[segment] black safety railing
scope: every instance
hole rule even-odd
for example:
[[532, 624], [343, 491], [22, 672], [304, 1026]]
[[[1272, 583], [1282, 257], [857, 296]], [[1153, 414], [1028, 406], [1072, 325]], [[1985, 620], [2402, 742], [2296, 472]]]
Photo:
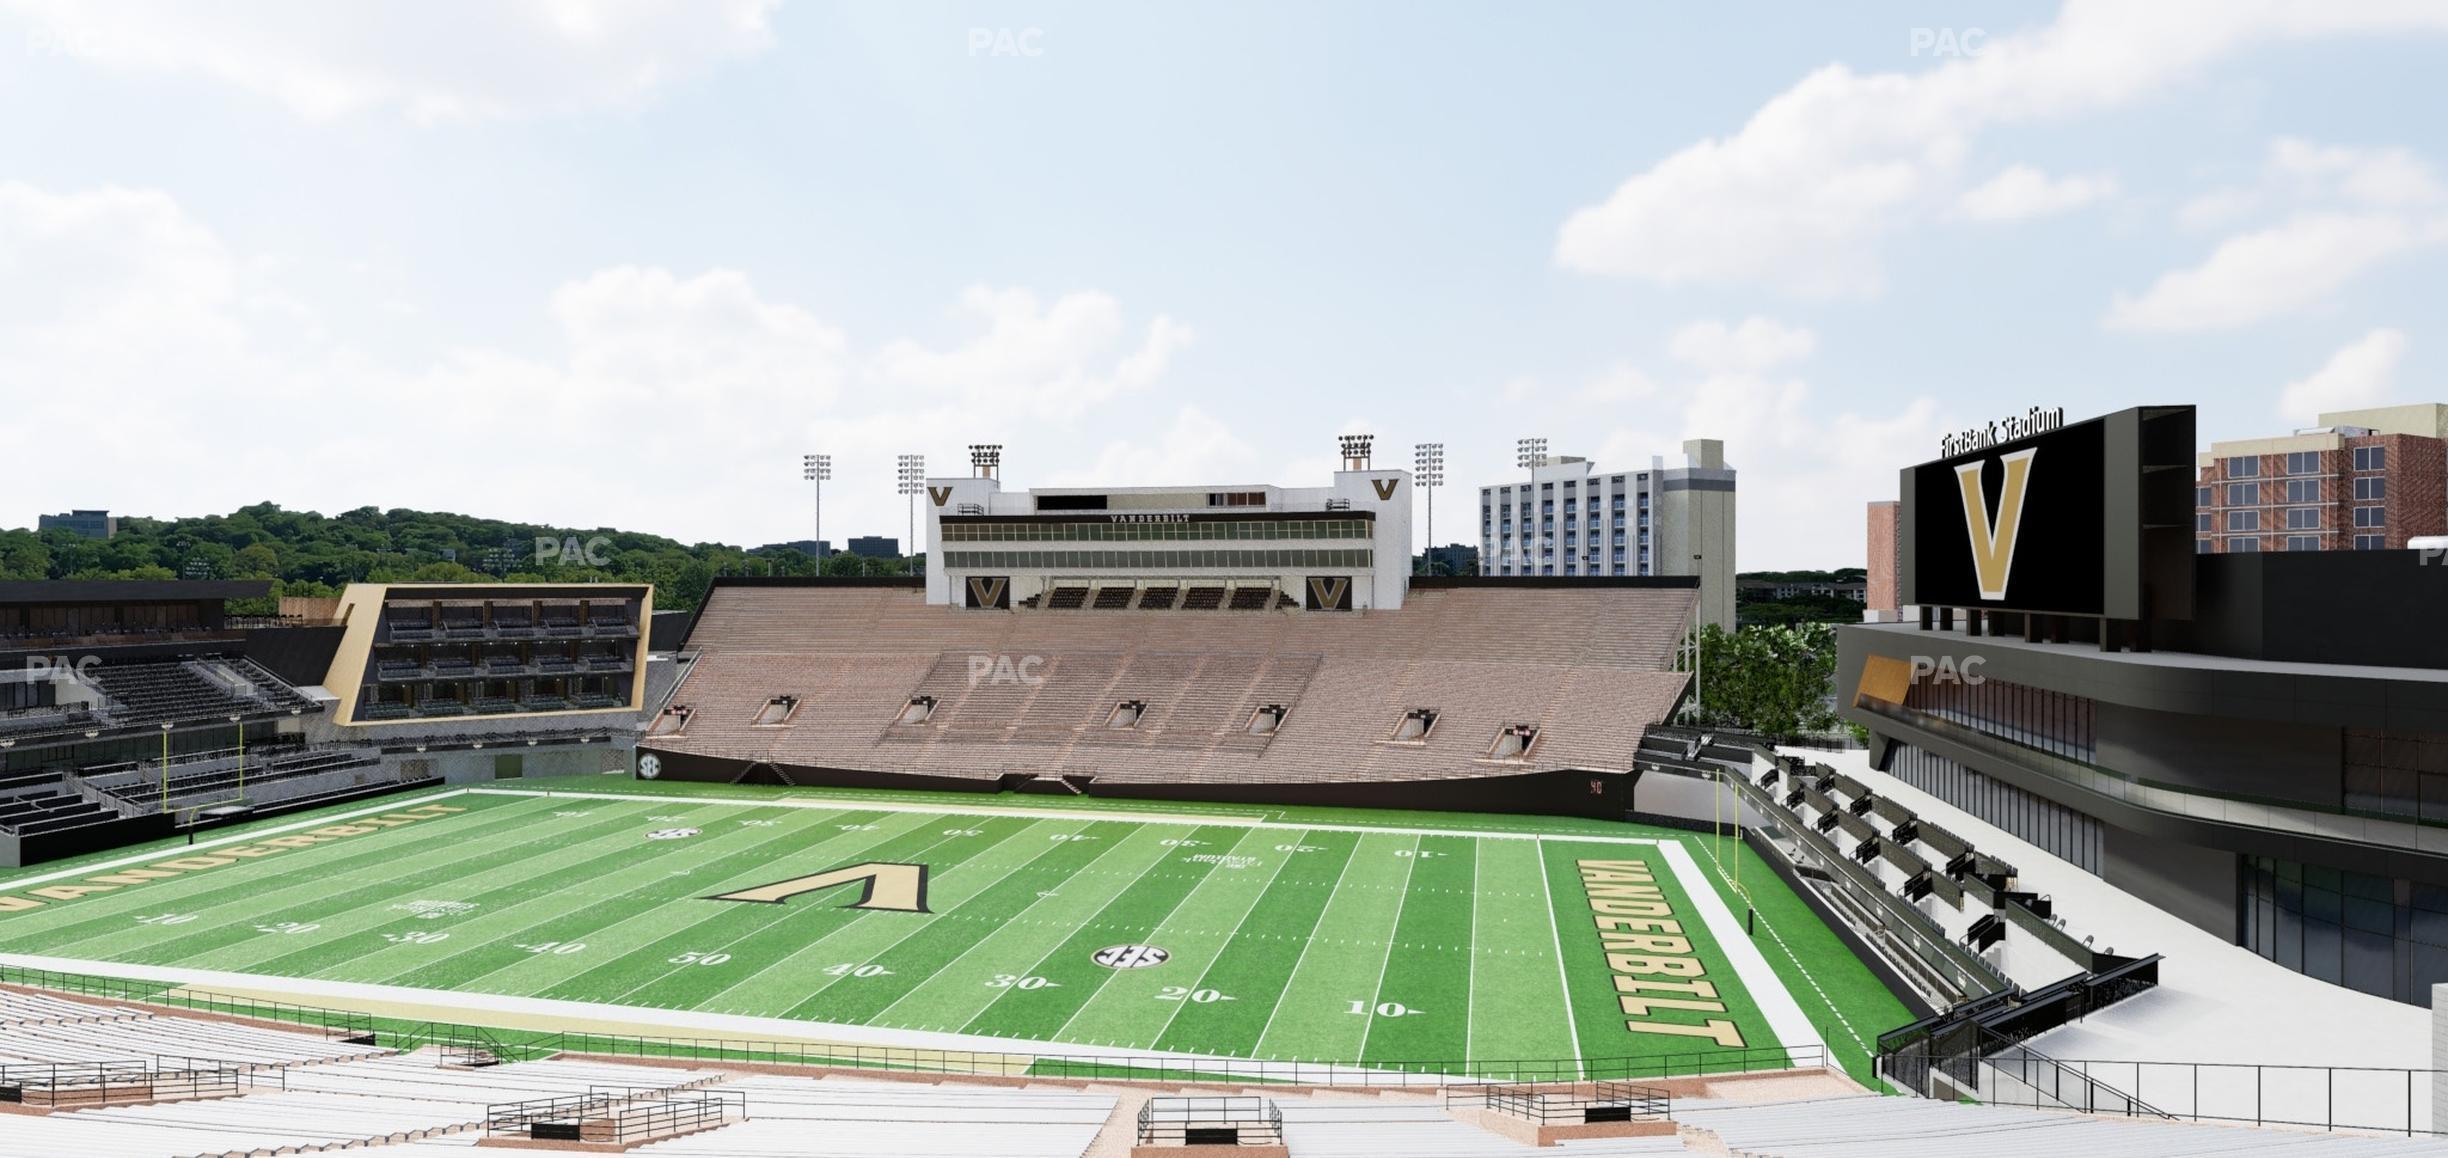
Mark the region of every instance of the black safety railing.
[[241, 1066], [237, 1063], [168, 1058], [149, 1061], [117, 1061], [74, 1063], [0, 1063], [0, 1103], [46, 1106], [68, 1106], [117, 1102], [170, 1100], [236, 1095], [239, 1091]]
[[374, 1044], [375, 1021], [371, 1014], [187, 989], [173, 982], [157, 982], [50, 971], [0, 965], [0, 985], [14, 985], [84, 996], [309, 1027], [351, 1044]]
[[1489, 1085], [1468, 1090], [1456, 1089], [1447, 1092], [1448, 1107], [1476, 1102], [1491, 1111], [1546, 1126], [1619, 1122], [1672, 1120], [1672, 1094], [1663, 1088], [1616, 1081], [1604, 1081], [1560, 1087], [1513, 1085]]
[[737, 1090], [596, 1088], [585, 1094], [488, 1105], [485, 1122], [486, 1137], [593, 1143], [626, 1143], [678, 1135], [747, 1119], [746, 1094]]
[[1239, 1094], [1233, 1096], [1168, 1096], [1152, 1098], [1141, 1107], [1136, 1119], [1138, 1146], [1284, 1146], [1282, 1114], [1269, 1098]]
[[2448, 1137], [2431, 1100], [2443, 1069], [2049, 1058], [2019, 1044], [2000, 1046], [1981, 1061], [1983, 1102], [2074, 1110], [2094, 1114], [2337, 1131], [2358, 1131]]

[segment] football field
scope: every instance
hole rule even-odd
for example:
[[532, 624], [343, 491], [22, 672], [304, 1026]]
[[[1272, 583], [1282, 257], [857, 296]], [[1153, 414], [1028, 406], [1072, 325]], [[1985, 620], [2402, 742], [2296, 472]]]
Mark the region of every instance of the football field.
[[1818, 1009], [1806, 1014], [1702, 869], [1705, 836], [1614, 824], [1608, 836], [1479, 831], [1460, 815], [1447, 830], [1300, 821], [1298, 810], [1198, 815], [1076, 804], [1000, 809], [966, 796], [922, 804], [777, 793], [770, 799], [484, 790], [439, 793], [155, 852], [0, 880], [0, 951], [41, 957], [771, 1018], [1003, 1040], [1014, 1050], [1092, 1049], [1386, 1066], [1465, 1064], [1495, 1073], [1508, 1061], [1645, 1057], [1816, 1045]]

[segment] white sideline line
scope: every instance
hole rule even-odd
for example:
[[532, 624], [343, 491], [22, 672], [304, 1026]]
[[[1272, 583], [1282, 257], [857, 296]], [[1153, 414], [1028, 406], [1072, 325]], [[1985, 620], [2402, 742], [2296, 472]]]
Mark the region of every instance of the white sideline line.
[[403, 810], [472, 793], [470, 789], [453, 789], [434, 794], [395, 800], [384, 805], [266, 828], [251, 829], [243, 833], [96, 863], [19, 878], [0, 883], [0, 891], [72, 877], [92, 875], [131, 865], [195, 854], [202, 850], [229, 845], [255, 842], [266, 836], [340, 823], [353, 818]]
[[[1190, 1053], [1098, 1047], [995, 1037], [678, 1010], [349, 982], [325, 981], [169, 967], [0, 953], [0, 966], [174, 983], [210, 992], [264, 992], [276, 989], [283, 1000], [309, 1004], [320, 998], [395, 1005], [444, 1006], [452, 1009], [462, 1024], [485, 1025], [484, 1013], [668, 1028], [670, 1037], [701, 1041], [805, 1043], [813, 1053], [830, 1044], [1056, 1058], [1189, 1062], [1218, 1072], [1263, 1075], [1266, 1065], [1252, 1059]], [[1332, 1069], [1333, 1074], [1395, 1074], [1354, 1065]]]
[[1474, 829], [1287, 822], [1248, 817], [1144, 812], [1120, 809], [1097, 811], [976, 806], [946, 806], [890, 802], [849, 805], [836, 801], [761, 800], [752, 798], [708, 798], [653, 794], [478, 787], [458, 790], [466, 794], [669, 802], [750, 807], [825, 808], [952, 815], [1066, 819], [1255, 828], [1289, 831], [1326, 831], [1364, 834], [1431, 835], [1510, 840], [1567, 840], [1586, 843], [1652, 845], [1661, 843], [1658, 838], [1575, 834], [1506, 832]]
[[1827, 1046], [1780, 978], [1681, 841], [1662, 844], [1662, 852], [1682, 886], [1698, 908], [1707, 927], [1727, 955], [1782, 1047], [1816, 1045], [1824, 1052]]

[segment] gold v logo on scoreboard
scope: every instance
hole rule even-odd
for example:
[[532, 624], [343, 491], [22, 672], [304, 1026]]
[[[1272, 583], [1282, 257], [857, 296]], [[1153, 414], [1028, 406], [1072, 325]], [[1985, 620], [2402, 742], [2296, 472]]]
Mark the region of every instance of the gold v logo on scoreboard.
[[2003, 477], [1997, 513], [1994, 519], [1989, 515], [1982, 475], [1984, 462], [1963, 463], [1956, 467], [1979, 591], [1983, 600], [2005, 599], [2033, 460], [2037, 447], [2002, 455]]
[[783, 904], [800, 895], [860, 882], [863, 886], [858, 900], [842, 907], [879, 911], [930, 913], [926, 905], [929, 868], [923, 864], [868, 862], [705, 898], [711, 900], [774, 904]]
[[1392, 478], [1371, 480], [1374, 489], [1380, 501], [1391, 501], [1400, 479]]
[[946, 505], [953, 493], [954, 488], [948, 485], [942, 486], [930, 485], [926, 488], [934, 506], [941, 508]]

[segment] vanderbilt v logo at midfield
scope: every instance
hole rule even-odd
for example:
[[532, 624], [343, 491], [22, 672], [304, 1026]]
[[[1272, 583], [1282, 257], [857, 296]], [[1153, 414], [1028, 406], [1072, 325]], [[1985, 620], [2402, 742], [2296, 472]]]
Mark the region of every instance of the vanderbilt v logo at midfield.
[[2032, 463], [2037, 447], [2001, 455], [2004, 475], [1995, 517], [1989, 514], [1982, 474], [1985, 463], [1977, 461], [1955, 466], [1963, 504], [1978, 587], [1982, 599], [1997, 600], [2006, 598]]

